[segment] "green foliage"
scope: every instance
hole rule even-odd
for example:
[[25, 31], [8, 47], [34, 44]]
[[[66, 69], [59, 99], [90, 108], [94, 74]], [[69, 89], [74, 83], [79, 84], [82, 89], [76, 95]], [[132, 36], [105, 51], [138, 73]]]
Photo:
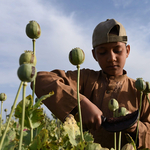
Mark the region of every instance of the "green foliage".
[[[53, 95], [53, 93], [49, 93], [48, 95], [43, 96], [39, 99], [38, 100], [36, 104], [35, 105], [31, 105], [33, 104], [33, 99], [31, 95], [27, 96], [25, 100], [25, 115], [24, 126], [28, 128], [34, 128], [32, 129], [36, 128], [42, 124], [44, 119], [43, 109], [41, 108], [39, 108], [41, 101], [48, 97], [51, 97], [49, 96]], [[19, 102], [15, 110], [15, 117], [18, 118], [19, 118], [19, 122], [21, 125], [22, 115], [22, 106], [23, 100]]]
[[[78, 125], [74, 118], [74, 116], [70, 115], [67, 117], [65, 122], [63, 123], [58, 119], [56, 118], [50, 119], [44, 114], [43, 109], [44, 108], [41, 108], [42, 103], [41, 102], [46, 98], [44, 97], [38, 99], [37, 103], [33, 105], [33, 100], [31, 95], [30, 95], [26, 97], [25, 108], [26, 108], [25, 119], [25, 124], [23, 132], [23, 135], [22, 150], [76, 150], [81, 150], [83, 149], [87, 150], [102, 149], [101, 145], [93, 142], [94, 140], [92, 135], [88, 132], [84, 132], [84, 140], [82, 143], [80, 135], [80, 130]], [[14, 115], [18, 121], [16, 121], [12, 119], [9, 125], [8, 131], [4, 141], [2, 150], [18, 150], [20, 136], [22, 107], [22, 100], [21, 100], [16, 107]], [[30, 140], [31, 135], [31, 131], [30, 130], [32, 126], [34, 128], [33, 133], [33, 141]], [[7, 121], [2, 127], [2, 134], [4, 130], [7, 123]], [[50, 96], [55, 93], [50, 93], [49, 96]], [[46, 95], [47, 98], [48, 96], [49, 95]]]
[[16, 143], [15, 139], [16, 135], [16, 133], [13, 129], [12, 127], [7, 133], [7, 134], [2, 147], [2, 150], [9, 150], [7, 149], [11, 150], [14, 150]]
[[[73, 115], [68, 115], [66, 118], [65, 122], [63, 123], [57, 118], [52, 114], [53, 118], [53, 119], [48, 118], [45, 114], [43, 110], [43, 108], [41, 108], [42, 102], [45, 98], [43, 95], [33, 106], [33, 100], [31, 95], [30, 95], [26, 97], [26, 103], [25, 126], [23, 131], [23, 135], [22, 150], [104, 150], [108, 150], [108, 148], [103, 148], [100, 144], [96, 143], [94, 143], [94, 139], [93, 137], [88, 131], [84, 132], [83, 137], [84, 135], [84, 141], [81, 140], [80, 131], [79, 126], [80, 124], [76, 122]], [[21, 122], [22, 105], [22, 101], [20, 101], [16, 107], [14, 115], [18, 121], [12, 119], [9, 125], [8, 131], [2, 147], [2, 150], [18, 150], [20, 136]], [[127, 135], [127, 139], [130, 144], [136, 149], [135, 143], [128, 133]], [[33, 133], [33, 141], [30, 140], [31, 135], [31, 131], [30, 130], [32, 126], [34, 128]], [[2, 135], [6, 126], [7, 122], [2, 126]], [[51, 93], [45, 96], [47, 97], [51, 95], [55, 93]]]
[[73, 146], [77, 146], [78, 142], [79, 144], [80, 138], [78, 137], [80, 134], [80, 132], [79, 127], [78, 127], [73, 115], [70, 114], [66, 119], [66, 122], [65, 120], [64, 125], [65, 133], [68, 134], [70, 142]]
[[48, 138], [48, 133], [47, 129], [42, 129], [38, 135], [34, 138], [34, 140], [29, 147], [29, 150], [35, 150], [33, 149], [38, 150], [39, 150], [43, 148], [44, 146], [46, 149], [46, 145], [47, 143], [46, 142]]
[[[39, 108], [33, 110], [31, 107], [29, 107], [33, 100], [32, 101], [32, 97], [30, 94], [27, 98], [26, 96], [25, 107], [26, 108], [25, 111], [26, 109], [25, 113], [25, 117], [24, 126], [28, 128], [33, 128], [33, 129], [38, 127], [42, 122], [43, 118], [44, 120], [43, 109]], [[19, 118], [19, 122], [21, 125], [22, 115], [22, 105], [23, 101], [20, 101], [17, 106], [15, 110], [15, 117]]]

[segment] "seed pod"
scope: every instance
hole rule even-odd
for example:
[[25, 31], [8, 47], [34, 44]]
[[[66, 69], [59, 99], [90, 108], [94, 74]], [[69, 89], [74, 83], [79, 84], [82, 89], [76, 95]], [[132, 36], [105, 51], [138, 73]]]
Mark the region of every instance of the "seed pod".
[[74, 65], [79, 65], [83, 63], [85, 59], [85, 55], [82, 49], [78, 48], [75, 48], [71, 50], [69, 54], [69, 58], [70, 62]]
[[127, 109], [124, 107], [120, 107], [120, 108], [116, 110], [116, 117], [125, 116], [129, 113]]
[[36, 76], [37, 72], [35, 66], [32, 64], [22, 64], [18, 69], [17, 73], [20, 80], [26, 82], [32, 82]]
[[39, 99], [37, 97], [35, 100], [35, 103], [37, 103]]
[[150, 83], [148, 82], [146, 82], [146, 89], [142, 92], [146, 93], [150, 93]]
[[108, 108], [112, 111], [114, 112], [115, 110], [119, 108], [119, 105], [117, 100], [115, 99], [111, 99], [108, 104]]
[[35, 66], [37, 61], [36, 57], [33, 53], [32, 51], [24, 51], [26, 52], [22, 53], [19, 59], [19, 64], [22, 65], [24, 63], [30, 63], [34, 65]]
[[1, 93], [0, 96], [0, 101], [5, 101], [7, 99], [7, 95], [5, 93]]
[[32, 39], [36, 39], [40, 37], [41, 33], [41, 29], [39, 24], [35, 21], [29, 21], [29, 22], [26, 27], [26, 33], [28, 37]]
[[142, 91], [144, 91], [146, 89], [146, 85], [145, 81], [141, 78], [137, 78], [135, 82], [135, 86], [137, 90]]
[[6, 112], [9, 110], [5, 109], [3, 110]]

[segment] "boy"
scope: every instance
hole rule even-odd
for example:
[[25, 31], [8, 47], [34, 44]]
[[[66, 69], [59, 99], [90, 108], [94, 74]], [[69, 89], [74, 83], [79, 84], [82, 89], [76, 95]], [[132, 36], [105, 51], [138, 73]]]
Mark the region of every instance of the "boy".
[[[94, 59], [97, 61], [102, 70], [98, 71], [87, 69], [82, 69], [80, 73], [80, 94], [81, 108], [83, 123], [84, 128], [88, 128], [88, 129], [93, 135], [95, 142], [100, 143], [104, 147], [110, 148], [114, 147], [114, 134], [107, 131], [101, 127], [101, 114], [108, 118], [112, 116], [112, 112], [108, 108], [108, 103], [110, 99], [115, 98], [118, 102], [120, 107], [126, 107], [127, 111], [134, 112], [139, 108], [140, 94], [135, 87], [135, 81], [127, 76], [127, 72], [123, 69], [127, 58], [130, 52], [130, 45], [127, 45], [127, 38], [125, 29], [122, 24], [113, 19], [107, 20], [97, 25], [93, 33], [93, 49], [92, 51]], [[65, 118], [69, 113], [76, 114], [77, 110], [77, 81], [77, 71], [71, 71], [65, 72], [61, 70], [55, 70], [50, 72], [39, 72], [37, 76], [36, 82], [35, 93], [39, 97], [48, 93], [51, 91], [54, 91], [54, 95], [43, 102], [48, 108], [53, 113], [63, 122]], [[140, 118], [139, 127], [139, 137], [138, 135], [139, 143], [138, 141], [139, 148], [150, 148], [150, 108], [147, 99], [143, 96], [142, 106], [142, 110]], [[130, 128], [122, 132], [122, 145], [126, 145], [127, 141], [124, 133], [129, 133], [134, 139], [135, 137], [137, 123]]]

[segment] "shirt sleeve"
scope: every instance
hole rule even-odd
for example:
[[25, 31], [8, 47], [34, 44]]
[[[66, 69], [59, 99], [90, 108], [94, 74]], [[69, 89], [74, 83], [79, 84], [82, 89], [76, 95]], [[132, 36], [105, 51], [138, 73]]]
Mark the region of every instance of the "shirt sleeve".
[[[49, 110], [53, 113], [62, 121], [64, 121], [65, 117], [77, 106], [77, 71], [69, 71], [65, 73], [65, 71], [61, 70], [55, 70], [51, 72], [38, 72], [37, 74], [35, 88], [35, 92], [38, 98], [44, 95], [50, 93], [48, 92], [54, 91], [54, 95], [49, 98], [48, 98], [45, 100], [43, 102]], [[80, 91], [81, 89], [81, 84], [83, 84], [82, 77], [80, 79]], [[80, 95], [80, 99], [81, 101], [84, 97], [81, 93]]]

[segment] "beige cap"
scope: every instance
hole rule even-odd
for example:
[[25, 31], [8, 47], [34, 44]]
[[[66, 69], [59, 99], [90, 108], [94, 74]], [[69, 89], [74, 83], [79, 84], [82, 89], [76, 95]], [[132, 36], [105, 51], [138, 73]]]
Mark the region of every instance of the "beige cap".
[[[98, 24], [95, 28], [93, 33], [92, 40], [93, 48], [101, 44], [113, 42], [122, 42], [127, 43], [127, 40], [126, 31], [122, 24], [117, 21], [113, 19], [107, 19], [107, 20]], [[110, 34], [111, 28], [112, 30], [114, 26], [115, 27], [116, 26], [118, 30], [118, 34]]]

